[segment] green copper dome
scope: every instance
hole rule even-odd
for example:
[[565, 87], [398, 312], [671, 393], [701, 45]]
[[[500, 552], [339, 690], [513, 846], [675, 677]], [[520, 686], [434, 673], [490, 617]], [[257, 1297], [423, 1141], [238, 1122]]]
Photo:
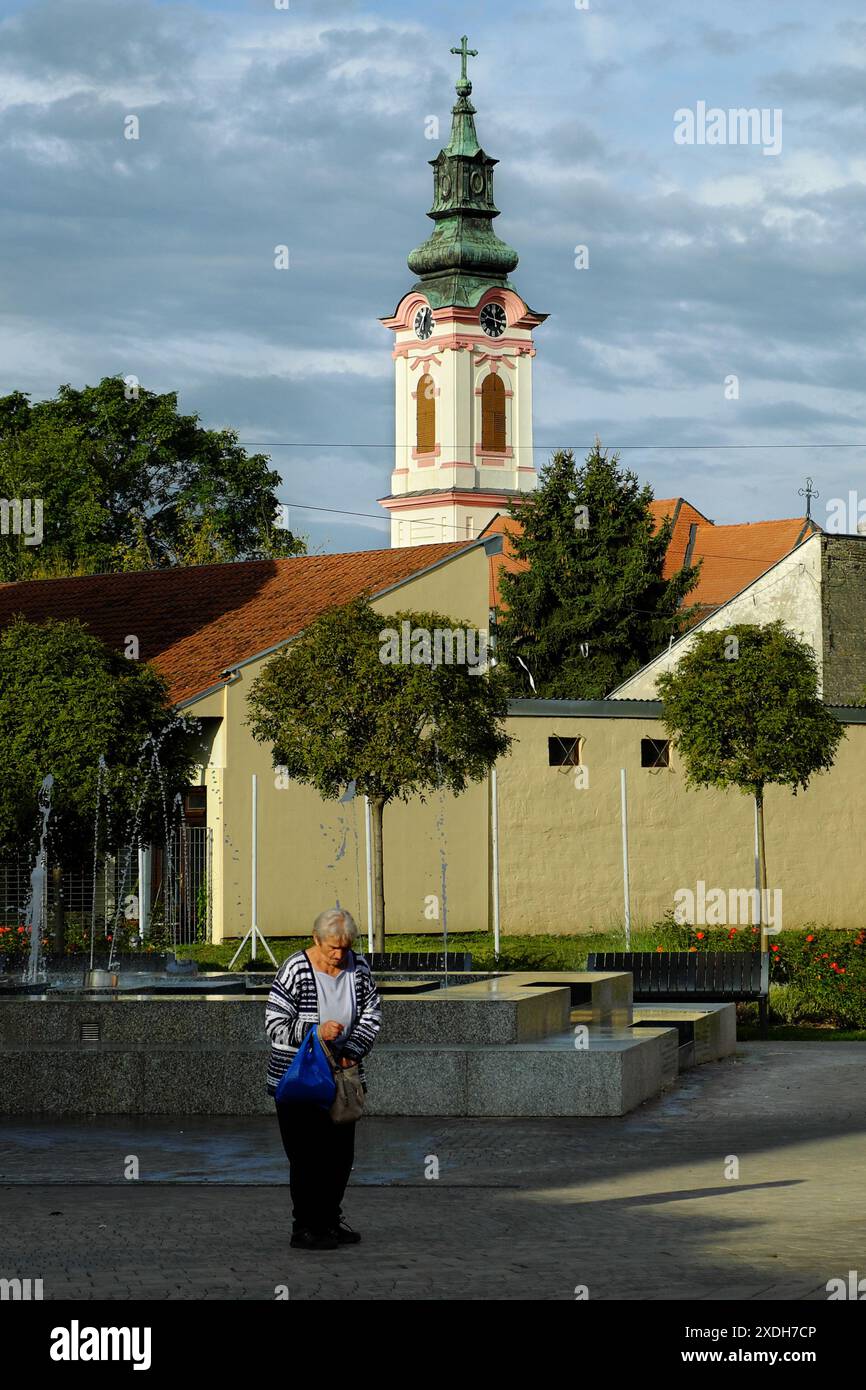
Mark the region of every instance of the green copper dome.
[[428, 215], [436, 224], [431, 236], [408, 256], [408, 267], [421, 278], [413, 288], [423, 293], [434, 308], [451, 304], [473, 307], [491, 286], [511, 288], [507, 276], [518, 264], [518, 254], [495, 234], [491, 221], [500, 214], [493, 201], [493, 169], [497, 162], [480, 148], [474, 122], [475, 109], [469, 99], [472, 88], [465, 71], [466, 57], [475, 52], [467, 49], [465, 36], [461, 48], [451, 50], [462, 55], [462, 76], [456, 85], [457, 101], [453, 107], [451, 134], [448, 145], [430, 162], [434, 171], [434, 202]]

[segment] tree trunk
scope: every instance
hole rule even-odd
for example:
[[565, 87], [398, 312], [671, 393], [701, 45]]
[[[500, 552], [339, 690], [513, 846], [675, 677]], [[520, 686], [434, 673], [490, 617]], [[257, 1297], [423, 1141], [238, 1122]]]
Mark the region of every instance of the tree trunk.
[[767, 929], [768, 905], [766, 856], [765, 844], [763, 788], [755, 797], [755, 802], [757, 814], [758, 837], [759, 881], [760, 904], [759, 908], [761, 929], [760, 942], [762, 952], [769, 951], [769, 937]]
[[[53, 949], [57, 955], [62, 955], [65, 950], [65, 915], [62, 882], [62, 865], [54, 864], [51, 870], [51, 876], [53, 895], [52, 929]], [[42, 930], [42, 924], [34, 924], [34, 930]]]
[[370, 802], [371, 816], [371, 836], [373, 919], [373, 951], [385, 952], [385, 915], [383, 853], [383, 822], [384, 800], [371, 798]]

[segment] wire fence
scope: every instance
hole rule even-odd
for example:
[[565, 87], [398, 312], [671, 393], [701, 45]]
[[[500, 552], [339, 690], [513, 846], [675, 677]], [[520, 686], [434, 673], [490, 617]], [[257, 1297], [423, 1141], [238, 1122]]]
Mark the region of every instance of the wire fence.
[[[126, 849], [105, 856], [94, 865], [63, 871], [60, 883], [68, 949], [88, 944], [94, 920], [97, 940], [121, 932], [146, 938], [159, 932], [178, 945], [212, 940], [213, 831], [206, 827], [178, 826], [165, 845], [152, 847], [146, 858], [148, 883], [139, 882], [139, 855]], [[0, 860], [0, 926], [15, 928], [24, 925], [31, 892], [32, 864], [21, 860]], [[41, 926], [43, 935], [49, 935], [56, 911], [58, 885], [49, 865]]]

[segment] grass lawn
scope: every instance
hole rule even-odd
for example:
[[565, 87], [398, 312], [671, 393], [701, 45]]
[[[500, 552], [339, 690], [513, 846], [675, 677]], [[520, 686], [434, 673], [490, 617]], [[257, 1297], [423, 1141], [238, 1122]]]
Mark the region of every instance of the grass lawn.
[[[768, 1031], [768, 1041], [798, 1041], [823, 1042], [866, 1041], [866, 1030], [844, 1030], [815, 1024], [798, 1026], [771, 1025]], [[760, 1041], [760, 1033], [757, 1025], [738, 1022], [737, 1031], [738, 1041]]]
[[[456, 934], [449, 937], [449, 951], [471, 953], [473, 968], [483, 971], [519, 969], [579, 969], [585, 966], [588, 952], [625, 949], [623, 933], [611, 931], [564, 937], [560, 935], [503, 936], [498, 966], [494, 958], [492, 933], [486, 932]], [[177, 957], [194, 957], [202, 969], [225, 969], [238, 947], [238, 941], [176, 947]], [[387, 951], [421, 950], [434, 951], [442, 949], [442, 937], [422, 934], [388, 934]], [[268, 944], [279, 962], [310, 943], [306, 937], [272, 938]], [[632, 950], [653, 950], [659, 943], [659, 932], [651, 930], [632, 932]], [[259, 946], [256, 957], [267, 963], [268, 957]], [[245, 950], [243, 961], [250, 959], [249, 945]], [[366, 950], [366, 936], [358, 943]]]

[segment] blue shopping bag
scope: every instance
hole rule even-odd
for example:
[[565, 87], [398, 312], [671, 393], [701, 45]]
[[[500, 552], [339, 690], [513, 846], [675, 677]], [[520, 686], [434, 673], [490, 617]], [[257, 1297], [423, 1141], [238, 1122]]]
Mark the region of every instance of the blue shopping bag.
[[329, 1109], [335, 1098], [336, 1086], [330, 1062], [325, 1054], [315, 1025], [308, 1032], [300, 1046], [292, 1063], [278, 1083], [275, 1094], [275, 1101], [279, 1104], [308, 1103]]

